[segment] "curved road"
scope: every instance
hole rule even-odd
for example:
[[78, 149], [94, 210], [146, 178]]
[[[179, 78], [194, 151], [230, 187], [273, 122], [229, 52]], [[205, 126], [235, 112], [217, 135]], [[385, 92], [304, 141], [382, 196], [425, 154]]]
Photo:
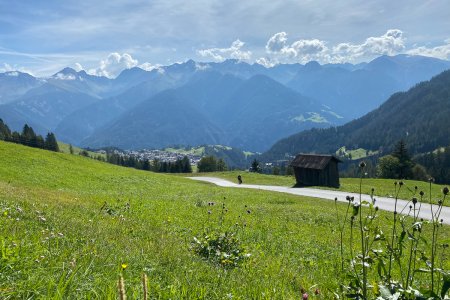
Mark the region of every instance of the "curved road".
[[[336, 191], [307, 188], [294, 188], [282, 186], [255, 185], [243, 184], [240, 185], [223, 179], [212, 177], [188, 177], [189, 179], [208, 182], [223, 187], [227, 187], [242, 188], [263, 190], [286, 193], [295, 195], [319, 198], [333, 200], [337, 197], [338, 201], [347, 202], [346, 197], [348, 196], [353, 197], [357, 200], [359, 200], [359, 194]], [[393, 198], [381, 197], [375, 196], [376, 204], [380, 209], [388, 211], [394, 211], [395, 207], [395, 202]], [[429, 204], [422, 203], [419, 217], [429, 220], [431, 219], [431, 209]], [[443, 207], [440, 215], [440, 219], [443, 219], [444, 223], [450, 225], [450, 207]], [[404, 207], [405, 214], [407, 214], [409, 210], [408, 205], [413, 204], [406, 200], [398, 200], [397, 205], [397, 211], [401, 212]], [[370, 195], [362, 194], [362, 200], [371, 201]], [[437, 205], [433, 205], [433, 211], [437, 211]]]

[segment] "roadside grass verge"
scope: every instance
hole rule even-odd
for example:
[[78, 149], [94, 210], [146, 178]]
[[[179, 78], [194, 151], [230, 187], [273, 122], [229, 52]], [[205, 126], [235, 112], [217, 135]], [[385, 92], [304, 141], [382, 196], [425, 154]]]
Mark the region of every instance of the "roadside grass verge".
[[[242, 171], [231, 171], [229, 172], [195, 173], [191, 176], [201, 176], [216, 177], [228, 180], [237, 183], [237, 176], [241, 174], [244, 184], [275, 185], [276, 186], [289, 186], [291, 187], [295, 185], [295, 176], [279, 176], [262, 174]], [[395, 182], [400, 180], [388, 179], [383, 179], [365, 178], [362, 193], [366, 194], [370, 194], [373, 187], [375, 196], [390, 197], [395, 197]], [[430, 187], [429, 182], [410, 180], [403, 180], [404, 184], [399, 194], [398, 198], [408, 200], [412, 198], [415, 192], [416, 196], [422, 190], [425, 194], [427, 198], [430, 193]], [[344, 192], [359, 193], [359, 178], [340, 178], [340, 182], [341, 186], [338, 188], [331, 188], [319, 186], [312, 186], [312, 188], [341, 191]], [[433, 184], [431, 186], [431, 195], [440, 195], [443, 188], [448, 185]], [[446, 202], [444, 206], [450, 206], [450, 202]], [[417, 192], [415, 188], [417, 185]]]

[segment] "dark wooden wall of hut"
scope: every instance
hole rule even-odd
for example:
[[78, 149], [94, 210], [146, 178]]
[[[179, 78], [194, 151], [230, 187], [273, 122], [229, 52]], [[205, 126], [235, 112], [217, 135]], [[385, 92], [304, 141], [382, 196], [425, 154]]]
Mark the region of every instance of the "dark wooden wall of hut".
[[340, 183], [339, 182], [338, 163], [334, 160], [331, 160], [327, 166], [323, 170], [315, 169], [309, 169], [297, 167], [294, 167], [295, 176], [298, 185], [311, 186], [322, 186], [339, 187]]

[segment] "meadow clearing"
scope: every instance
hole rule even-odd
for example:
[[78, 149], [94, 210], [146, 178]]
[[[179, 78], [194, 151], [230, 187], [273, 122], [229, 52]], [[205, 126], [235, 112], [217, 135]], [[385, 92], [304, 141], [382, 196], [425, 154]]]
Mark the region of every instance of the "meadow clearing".
[[[141, 277], [147, 275], [148, 296], [152, 299], [298, 299], [307, 292], [310, 299], [331, 299], [341, 292], [340, 284], [347, 281], [341, 266], [340, 242], [341, 224], [336, 217], [336, 206], [339, 216], [345, 216], [348, 205], [330, 201], [261, 191], [238, 189], [226, 189], [176, 176], [154, 173], [119, 167], [80, 156], [29, 148], [11, 143], [0, 142], [0, 299], [116, 299], [118, 295], [117, 281], [121, 275], [124, 279], [126, 293], [129, 299], [144, 299]], [[207, 240], [218, 236], [226, 237], [223, 245], [233, 247], [234, 255], [206, 258], [202, 245]], [[387, 230], [392, 226], [392, 214], [379, 211], [373, 222]], [[450, 228], [442, 225], [439, 232], [439, 244], [450, 243]], [[417, 285], [426, 287], [429, 281], [427, 273], [417, 273]], [[432, 224], [423, 224], [423, 238], [430, 240]], [[342, 249], [349, 254], [359, 248], [350, 249], [347, 236]], [[449, 260], [443, 260], [442, 269], [449, 270]], [[250, 176], [245, 175], [246, 183], [250, 183]], [[376, 269], [369, 272], [375, 278]], [[394, 269], [393, 276], [402, 272]]]

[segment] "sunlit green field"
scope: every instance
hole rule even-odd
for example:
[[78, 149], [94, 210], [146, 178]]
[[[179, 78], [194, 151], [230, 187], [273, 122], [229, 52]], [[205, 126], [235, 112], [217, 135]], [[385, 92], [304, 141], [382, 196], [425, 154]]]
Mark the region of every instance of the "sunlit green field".
[[[411, 180], [403, 180], [403, 186], [399, 189], [400, 185], [395, 185], [396, 180], [390, 179], [362, 178], [362, 193], [371, 194], [373, 187], [374, 189], [374, 195], [379, 196], [395, 198], [396, 192], [397, 190], [399, 199], [411, 199], [414, 195], [420, 198], [418, 194], [421, 190], [426, 194], [424, 199], [428, 199], [428, 195], [430, 194], [430, 184], [427, 182]], [[231, 172], [199, 173], [193, 175], [196, 176], [206, 176], [223, 178], [237, 183], [237, 175], [241, 175], [245, 184], [277, 185], [282, 186], [295, 186], [295, 176], [275, 176], [242, 171], [233, 171]], [[312, 188], [326, 189], [347, 192], [359, 193], [360, 189], [360, 178], [340, 178], [340, 182], [341, 186], [338, 188], [314, 187]], [[440, 195], [442, 191], [442, 188], [446, 186], [432, 183], [431, 186], [431, 195]], [[449, 206], [450, 206], [450, 200], [443, 204]], [[436, 196], [432, 199], [436, 201]]]
[[[123, 274], [128, 299], [143, 299], [141, 276], [147, 273], [150, 299], [299, 299], [301, 287], [310, 292], [310, 299], [332, 299], [332, 292], [339, 290], [340, 268], [334, 202], [262, 191], [222, 188], [180, 177], [135, 170], [116, 166], [75, 155], [45, 151], [8, 143], [0, 142], [0, 299], [118, 299], [117, 280]], [[227, 269], [203, 259], [191, 250], [191, 242], [206, 230], [224, 232], [233, 228], [242, 246], [251, 256], [238, 267]], [[450, 241], [450, 229], [444, 226], [441, 232], [442, 241]], [[379, 222], [389, 225], [390, 215], [383, 212]], [[341, 214], [345, 211], [346, 204], [337, 204]], [[319, 287], [322, 294], [315, 296], [311, 291]], [[250, 183], [250, 175], [244, 174], [244, 183]]]

